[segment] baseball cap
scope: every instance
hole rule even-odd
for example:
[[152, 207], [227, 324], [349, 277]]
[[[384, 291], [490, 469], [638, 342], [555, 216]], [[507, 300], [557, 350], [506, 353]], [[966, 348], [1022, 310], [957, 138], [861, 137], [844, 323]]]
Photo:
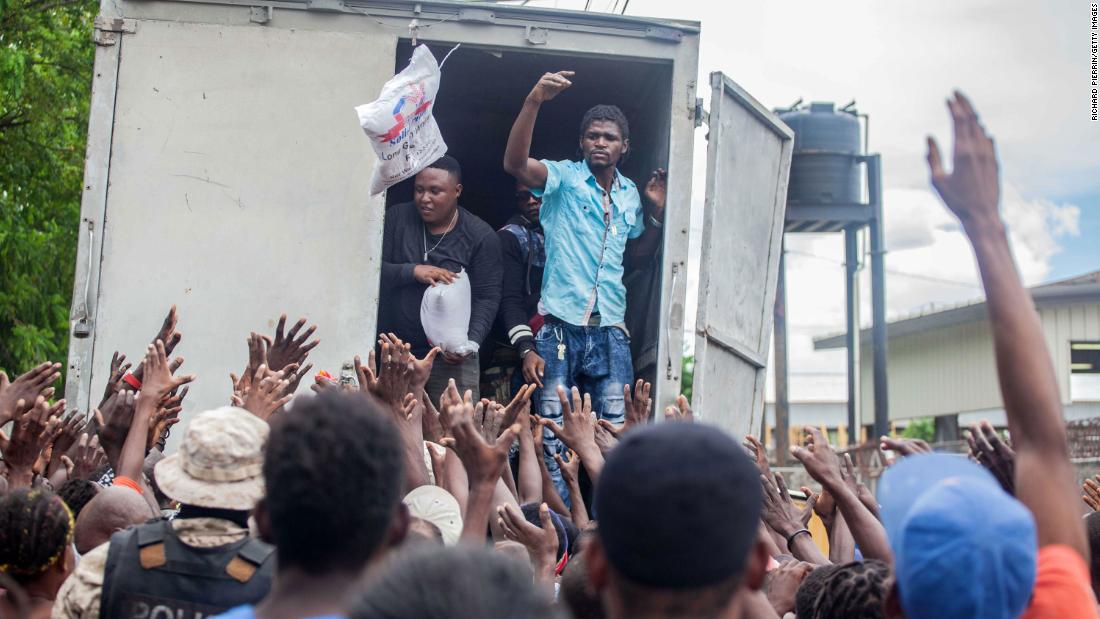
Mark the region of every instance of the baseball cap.
[[250, 511], [264, 494], [264, 485], [262, 475], [263, 451], [269, 432], [269, 425], [244, 409], [227, 406], [201, 413], [188, 424], [178, 452], [168, 456], [155, 465], [154, 474], [157, 485], [165, 495], [184, 504], [201, 507]]
[[454, 496], [440, 486], [426, 485], [415, 488], [404, 497], [403, 502], [409, 510], [410, 515], [428, 522], [436, 526], [440, 531], [444, 545], [451, 546], [458, 542], [463, 526], [463, 522], [460, 507]]
[[740, 573], [755, 542], [762, 505], [762, 491], [757, 470], [742, 447], [729, 434], [704, 424], [666, 423], [633, 430], [609, 454], [598, 483], [594, 505], [599, 518], [598, 535], [611, 566], [625, 578], [640, 585], [668, 589], [694, 588], [717, 584]]
[[1018, 617], [1029, 603], [1036, 576], [1037, 538], [1033, 516], [1017, 499], [1005, 493], [992, 475], [982, 467], [959, 456], [944, 454], [923, 454], [906, 458], [886, 471], [878, 488], [882, 518], [895, 558], [894, 570], [903, 610], [908, 619], [1008, 619]]

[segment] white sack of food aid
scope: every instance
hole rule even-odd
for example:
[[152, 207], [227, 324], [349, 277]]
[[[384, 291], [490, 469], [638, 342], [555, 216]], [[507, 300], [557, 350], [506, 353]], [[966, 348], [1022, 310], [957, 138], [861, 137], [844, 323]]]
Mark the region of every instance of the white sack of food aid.
[[432, 113], [440, 81], [440, 69], [435, 57], [423, 43], [414, 49], [409, 65], [385, 84], [379, 96], [375, 101], [356, 107], [360, 125], [368, 137], [379, 159], [374, 171], [371, 183], [371, 194], [375, 195], [395, 184], [414, 175], [445, 154], [447, 149]]
[[421, 320], [424, 331], [430, 343], [434, 346], [439, 346], [443, 351], [464, 355], [470, 354], [478, 351], [480, 345], [468, 339], [468, 334], [471, 311], [471, 287], [467, 273], [462, 269], [451, 284], [437, 284], [426, 289], [422, 298], [421, 313]]

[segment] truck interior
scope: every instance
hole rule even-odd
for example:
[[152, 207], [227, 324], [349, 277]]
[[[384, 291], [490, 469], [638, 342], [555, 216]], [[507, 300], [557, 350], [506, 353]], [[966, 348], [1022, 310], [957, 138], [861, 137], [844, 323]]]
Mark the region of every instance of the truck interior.
[[[462, 164], [464, 189], [460, 204], [498, 229], [515, 213], [514, 179], [503, 170], [502, 159], [509, 131], [526, 95], [544, 72], [574, 70], [573, 85], [541, 109], [534, 135], [532, 157], [560, 160], [578, 158], [579, 123], [586, 109], [601, 102], [621, 107], [630, 124], [630, 151], [619, 170], [643, 189], [652, 169], [666, 167], [669, 149], [672, 66], [652, 61], [470, 46], [465, 44], [453, 52], [443, 67], [440, 90], [434, 112], [450, 154]], [[626, 265], [627, 308], [626, 325], [631, 334], [631, 344], [636, 376], [652, 381], [655, 377], [659, 331], [661, 251], [652, 260]], [[411, 178], [389, 189], [386, 199], [387, 207], [413, 199]], [[410, 40], [399, 41], [394, 72], [408, 65], [413, 48]], [[428, 45], [440, 62], [454, 45], [432, 43]]]

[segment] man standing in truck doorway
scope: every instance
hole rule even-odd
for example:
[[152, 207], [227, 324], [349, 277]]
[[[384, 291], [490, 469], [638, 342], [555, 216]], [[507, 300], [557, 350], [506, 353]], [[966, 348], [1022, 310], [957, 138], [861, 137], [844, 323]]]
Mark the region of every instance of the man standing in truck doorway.
[[[385, 214], [379, 307], [379, 333], [393, 333], [411, 345], [411, 352], [419, 358], [428, 355], [434, 344], [428, 341], [421, 321], [421, 303], [428, 286], [452, 284], [460, 270], [465, 270], [471, 284], [471, 308], [468, 339], [480, 345], [489, 333], [498, 309], [501, 292], [501, 259], [499, 238], [490, 226], [458, 203], [462, 190], [460, 164], [453, 156], [445, 155], [414, 176], [414, 201], [391, 206]], [[425, 390], [435, 403], [447, 387], [449, 379], [454, 379], [460, 392], [471, 390], [475, 399], [479, 398], [480, 366], [477, 352], [464, 355], [444, 350], [435, 360]]]
[[[539, 215], [545, 235], [546, 257], [540, 309], [546, 320], [535, 337], [535, 351], [523, 356], [524, 376], [536, 377], [543, 388], [539, 400], [539, 415], [560, 424], [563, 419], [557, 387], [568, 391], [575, 386], [592, 397], [593, 411], [615, 425], [624, 422], [623, 388], [634, 380], [628, 333], [624, 324], [627, 294], [622, 282], [624, 253], [628, 250], [637, 257], [654, 253], [660, 242], [666, 199], [666, 171], [660, 168], [652, 173], [644, 190], [645, 208], [635, 183], [621, 174], [617, 166], [630, 147], [628, 121], [618, 106], [600, 104], [588, 110], [581, 121], [579, 142], [583, 161], [537, 160], [529, 157], [533, 131], [539, 108], [571, 85], [572, 70], [544, 74], [528, 95], [510, 133], [504, 157], [504, 169], [543, 200]], [[548, 467], [563, 498], [569, 500], [553, 457], [563, 446], [557, 439], [549, 435], [544, 442]]]

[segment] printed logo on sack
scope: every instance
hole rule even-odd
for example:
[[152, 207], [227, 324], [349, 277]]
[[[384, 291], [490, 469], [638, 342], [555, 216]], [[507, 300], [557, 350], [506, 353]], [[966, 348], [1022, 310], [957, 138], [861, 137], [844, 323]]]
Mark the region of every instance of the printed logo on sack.
[[[380, 137], [380, 141], [393, 144], [403, 139], [408, 131], [408, 124], [417, 122], [433, 102], [426, 97], [422, 81], [409, 86], [410, 92], [402, 96], [393, 108], [393, 114], [395, 122], [394, 126]], [[406, 117], [405, 110], [412, 107], [412, 114]]]

